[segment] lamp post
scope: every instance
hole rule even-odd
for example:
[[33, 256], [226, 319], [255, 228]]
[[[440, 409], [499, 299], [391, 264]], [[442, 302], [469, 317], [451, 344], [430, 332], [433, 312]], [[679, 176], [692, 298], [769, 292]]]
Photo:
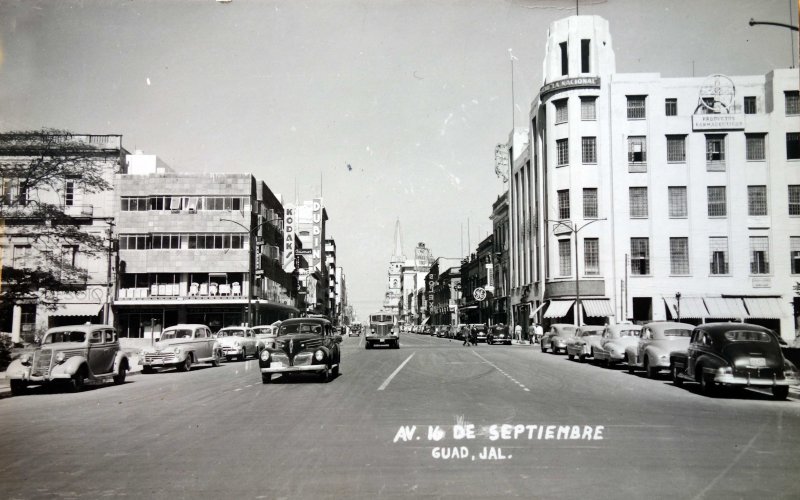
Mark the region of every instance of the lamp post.
[[545, 220], [549, 223], [551, 222], [555, 224], [553, 230], [555, 235], [555, 231], [560, 225], [573, 234], [574, 238], [575, 256], [575, 290], [576, 296], [574, 320], [576, 326], [580, 326], [581, 314], [581, 304], [580, 293], [578, 259], [578, 235], [579, 231], [593, 223], [603, 220], [606, 220], [606, 218], [594, 219], [579, 226], [568, 219], [552, 220]]
[[247, 308], [246, 312], [247, 322], [247, 326], [251, 326], [252, 322], [251, 310], [252, 292], [254, 272], [253, 267], [255, 256], [255, 249], [253, 243], [253, 236], [258, 229], [265, 224], [283, 219], [278, 218], [269, 219], [257, 224], [254, 227], [250, 228], [234, 220], [222, 218], [218, 220], [223, 221], [231, 222], [245, 229], [248, 233], [248, 243], [249, 247], [248, 252], [248, 275], [247, 298]]
[[676, 291], [675, 295], [677, 307], [676, 309], [677, 315], [677, 320], [679, 323], [681, 319], [680, 310], [680, 305], [681, 293]]
[[[777, 22], [765, 21], [757, 21], [751, 18], [748, 23], [750, 27], [757, 25], [767, 25], [781, 27], [786, 28], [792, 31], [800, 31], [797, 26], [789, 24]], [[796, 64], [795, 63], [794, 56], [794, 43], [792, 38], [792, 34], [790, 32], [790, 38], [792, 41], [792, 65]], [[791, 3], [790, 5], [790, 14], [791, 12]], [[800, 17], [800, 12], [797, 16]], [[799, 39], [800, 42], [800, 36]]]

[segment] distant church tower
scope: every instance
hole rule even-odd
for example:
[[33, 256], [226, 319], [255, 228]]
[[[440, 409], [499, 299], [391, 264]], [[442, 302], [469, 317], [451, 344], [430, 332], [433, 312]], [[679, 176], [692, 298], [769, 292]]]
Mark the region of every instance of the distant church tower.
[[405, 258], [402, 247], [402, 238], [399, 217], [395, 224], [394, 247], [394, 252], [391, 258], [388, 273], [388, 285], [384, 307], [392, 312], [399, 313], [402, 296], [402, 267], [405, 262]]

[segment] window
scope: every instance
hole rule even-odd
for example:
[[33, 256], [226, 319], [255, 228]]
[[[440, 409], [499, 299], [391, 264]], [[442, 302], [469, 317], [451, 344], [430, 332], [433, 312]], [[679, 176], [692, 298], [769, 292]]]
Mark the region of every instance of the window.
[[559, 219], [563, 220], [570, 219], [570, 209], [569, 190], [557, 190], [558, 202], [558, 213]]
[[725, 171], [725, 135], [706, 135], [706, 149], [707, 171]]
[[32, 252], [31, 245], [13, 245], [12, 268], [21, 269], [30, 267], [32, 264], [31, 260]]
[[581, 73], [590, 73], [590, 39], [581, 39]]
[[598, 211], [597, 188], [583, 188], [583, 217], [587, 219], [598, 218]]
[[554, 101], [555, 113], [555, 124], [568, 123], [568, 99], [562, 99]]
[[69, 180], [65, 181], [65, 185], [64, 202], [65, 206], [73, 206], [74, 202], [75, 189], [75, 185], [74, 181]]
[[764, 236], [750, 236], [750, 268], [751, 274], [769, 274], [769, 248], [768, 237]]
[[794, 132], [796, 133], [786, 133], [786, 144], [787, 160], [795, 160], [800, 159], [800, 133]]
[[559, 44], [560, 49], [561, 63], [561, 72], [562, 76], [564, 75], [568, 75], [568, 59], [567, 42], [563, 42]]
[[587, 164], [593, 164], [597, 163], [596, 144], [596, 137], [582, 137], [582, 163]]
[[686, 136], [682, 135], [667, 135], [667, 162], [672, 163], [684, 163], [686, 160], [686, 153], [685, 144]]
[[765, 134], [745, 134], [746, 140], [746, 159], [749, 161], [761, 161], [765, 160]]
[[685, 275], [689, 274], [688, 238], [684, 237], [670, 237], [670, 273], [674, 275]]
[[727, 215], [726, 204], [726, 186], [709, 186], [707, 189], [707, 195], [708, 217], [724, 217]]
[[677, 98], [665, 98], [665, 116], [677, 116]]
[[592, 96], [592, 97], [580, 97], [581, 105], [581, 120], [588, 121], [592, 121], [596, 120], [596, 99], [598, 98]]
[[641, 119], [645, 119], [646, 117], [645, 105], [646, 101], [646, 96], [627, 96], [627, 118], [630, 120]]
[[795, 90], [793, 91], [785, 91], [785, 112], [787, 116], [792, 115], [796, 115], [800, 114], [800, 92]]
[[148, 248], [147, 241], [147, 236], [142, 234], [123, 234], [119, 236], [119, 250], [144, 250]]
[[768, 215], [767, 210], [767, 199], [766, 186], [748, 186], [748, 216], [764, 216]]
[[668, 186], [669, 212], [669, 218], [683, 218], [687, 217], [687, 191], [685, 186]]
[[75, 267], [76, 263], [76, 258], [78, 251], [78, 245], [62, 245], [61, 249], [60, 260], [62, 266]]
[[649, 238], [631, 238], [631, 275], [650, 275], [649, 258]]
[[628, 154], [629, 172], [646, 172], [646, 160], [647, 156], [646, 145], [646, 137], [642, 136], [630, 136], [628, 139]]
[[558, 240], [559, 250], [559, 272], [560, 276], [571, 276], [571, 241], [567, 239], [562, 239]]
[[800, 274], [800, 237], [790, 237], [790, 258], [791, 274]]
[[728, 275], [728, 237], [712, 237], [709, 239], [710, 259], [710, 275]]
[[599, 275], [599, 239], [595, 238], [584, 238], [584, 273], [587, 275]]
[[569, 164], [569, 160], [568, 139], [560, 139], [556, 141], [557, 151], [557, 166], [563, 166]]
[[800, 215], [800, 185], [788, 185], [788, 215]]
[[756, 101], [756, 96], [744, 96], [744, 114], [756, 114], [757, 110]]
[[629, 187], [629, 198], [630, 218], [648, 218], [648, 212], [647, 187]]

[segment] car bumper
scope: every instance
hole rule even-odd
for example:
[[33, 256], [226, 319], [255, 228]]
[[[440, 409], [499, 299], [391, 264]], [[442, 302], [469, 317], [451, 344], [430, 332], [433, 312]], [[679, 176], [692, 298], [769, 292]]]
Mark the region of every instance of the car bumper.
[[368, 336], [364, 338], [366, 341], [376, 343], [386, 343], [393, 342], [399, 339], [397, 338], [399, 337], [372, 337]]
[[239, 347], [222, 347], [223, 355], [228, 356], [236, 356], [242, 354], [243, 350], [243, 348]]
[[[265, 374], [272, 373], [288, 373], [292, 372], [323, 371], [328, 367], [324, 364], [320, 364], [318, 365], [304, 365], [296, 366], [266, 367], [260, 367], [261, 373]], [[332, 368], [336, 366], [338, 365], [332, 365]]]
[[72, 375], [68, 373], [51, 373], [50, 375], [44, 376], [39, 376], [27, 374], [22, 374], [21, 376], [7, 377], [8, 380], [19, 380], [25, 383], [42, 384], [63, 380], [68, 380], [72, 378]]
[[744, 377], [725, 374], [721, 375], [717, 374], [714, 379], [715, 382], [726, 385], [745, 386], [747, 387], [752, 386], [766, 387], [779, 386], [790, 386], [800, 384], [800, 379], [796, 378], [773, 379], [759, 378]]

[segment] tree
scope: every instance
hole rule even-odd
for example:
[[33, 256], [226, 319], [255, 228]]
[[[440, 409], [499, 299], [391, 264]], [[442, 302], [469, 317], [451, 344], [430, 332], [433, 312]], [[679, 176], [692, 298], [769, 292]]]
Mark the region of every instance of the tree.
[[[22, 262], [16, 262], [13, 255], [4, 256], [0, 284], [0, 302], [6, 306], [38, 298], [41, 288], [50, 292], [81, 290], [87, 281], [88, 271], [75, 262], [70, 253], [79, 248], [81, 254], [96, 257], [106, 251], [106, 239], [102, 232], [86, 230], [93, 222], [70, 205], [74, 192], [95, 193], [111, 189], [111, 175], [119, 166], [120, 148], [105, 148], [80, 135], [57, 129], [42, 129], [31, 131], [16, 131], [0, 134], [0, 235], [15, 242], [24, 241], [30, 250]], [[55, 293], [47, 302], [50, 307], [56, 306]]]

